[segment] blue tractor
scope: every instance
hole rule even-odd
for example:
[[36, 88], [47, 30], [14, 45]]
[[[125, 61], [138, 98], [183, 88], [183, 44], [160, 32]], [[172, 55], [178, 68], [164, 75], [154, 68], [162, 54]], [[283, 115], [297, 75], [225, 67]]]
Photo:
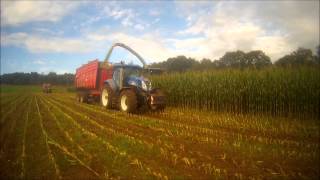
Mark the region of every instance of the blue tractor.
[[140, 108], [145, 107], [154, 111], [163, 111], [165, 107], [165, 103], [166, 99], [165, 94], [158, 88], [152, 88], [151, 82], [148, 78], [144, 77], [144, 73], [151, 71], [147, 68], [145, 62], [141, 56], [134, 51], [129, 47], [121, 43], [115, 43], [110, 49], [105, 59], [104, 64], [108, 64], [108, 61], [114, 47], [118, 46], [126, 49], [136, 56], [142, 63], [143, 67], [136, 65], [129, 65], [122, 62], [117, 64], [112, 65], [112, 77], [104, 81], [104, 85], [101, 94], [100, 98], [101, 105], [109, 109], [114, 108], [118, 108], [122, 111], [130, 113], [136, 113]]

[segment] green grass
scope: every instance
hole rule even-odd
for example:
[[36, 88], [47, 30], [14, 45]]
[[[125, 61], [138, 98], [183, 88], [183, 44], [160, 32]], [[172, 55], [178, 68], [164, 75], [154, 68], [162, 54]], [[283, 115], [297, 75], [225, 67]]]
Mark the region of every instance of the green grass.
[[37, 86], [21, 85], [0, 85], [0, 89], [1, 93], [25, 93], [36, 92], [40, 92], [42, 91], [42, 87], [41, 86]]
[[[0, 85], [0, 91], [2, 94], [11, 93], [21, 93], [42, 92], [42, 86], [40, 85]], [[71, 86], [65, 86], [57, 85], [53, 85], [52, 88], [53, 92], [57, 93], [74, 92], [75, 92], [75, 88]]]

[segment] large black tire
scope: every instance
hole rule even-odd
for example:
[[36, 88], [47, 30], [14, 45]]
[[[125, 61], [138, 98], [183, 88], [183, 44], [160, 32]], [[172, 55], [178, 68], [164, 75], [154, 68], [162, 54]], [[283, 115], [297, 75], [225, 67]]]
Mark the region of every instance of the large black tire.
[[131, 89], [125, 89], [120, 93], [119, 102], [119, 107], [121, 111], [129, 113], [133, 113], [137, 112], [137, 95], [135, 91]]
[[108, 109], [111, 109], [112, 108], [112, 104], [113, 94], [111, 88], [109, 86], [105, 86], [102, 90], [101, 92], [100, 101], [101, 105], [104, 107]]

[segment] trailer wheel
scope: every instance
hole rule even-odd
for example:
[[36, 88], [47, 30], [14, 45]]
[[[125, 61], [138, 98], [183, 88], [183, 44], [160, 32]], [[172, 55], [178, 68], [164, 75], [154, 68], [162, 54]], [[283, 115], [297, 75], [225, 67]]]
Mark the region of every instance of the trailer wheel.
[[105, 86], [102, 91], [101, 94], [100, 101], [102, 106], [108, 108], [106, 109], [111, 109], [112, 107], [112, 91], [110, 87], [109, 86]]
[[135, 113], [137, 109], [137, 96], [135, 92], [131, 89], [125, 89], [127, 90], [123, 90], [120, 94], [120, 102], [119, 100], [120, 110], [122, 111], [130, 113]]

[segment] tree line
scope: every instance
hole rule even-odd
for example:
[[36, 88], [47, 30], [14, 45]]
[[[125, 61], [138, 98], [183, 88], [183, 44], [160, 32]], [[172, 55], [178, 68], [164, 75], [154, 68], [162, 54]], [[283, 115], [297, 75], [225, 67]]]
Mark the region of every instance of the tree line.
[[[313, 55], [312, 50], [304, 48], [299, 48], [291, 53], [280, 58], [273, 64], [272, 63], [269, 56], [267, 56], [264, 52], [260, 50], [256, 50], [252, 51], [246, 53], [240, 50], [231, 52], [227, 52], [219, 59], [213, 61], [209, 59], [202, 59], [200, 62], [192, 58], [188, 58], [184, 56], [180, 56], [168, 58], [166, 61], [151, 64], [149, 67], [160, 68], [169, 73], [174, 72], [196, 71], [211, 70], [227, 68], [235, 68], [239, 69], [248, 68], [252, 68], [259, 69], [272, 66], [291, 67], [295, 67], [303, 65], [310, 66], [320, 66], [320, 61], [319, 59], [320, 55], [320, 45], [317, 48], [317, 55]], [[6, 74], [0, 75], [0, 84], [38, 84], [47, 83], [65, 85], [72, 85], [74, 82], [74, 74], [70, 73], [60, 74], [56, 74], [55, 72], [51, 72], [48, 74], [40, 74], [36, 72], [32, 72], [30, 73], [16, 73]]]
[[57, 85], [72, 85], [74, 82], [74, 74], [70, 73], [60, 74], [56, 74], [55, 72], [51, 72], [47, 74], [40, 74], [36, 72], [26, 73], [21, 72], [17, 72], [15, 73], [5, 74], [1, 75], [1, 84], [10, 84], [21, 85], [38, 84], [49, 83]]
[[272, 66], [293, 67], [304, 65], [311, 65], [311, 66], [320, 64], [319, 58], [320, 50], [320, 46], [316, 49], [318, 50], [317, 55], [313, 55], [311, 49], [299, 48], [291, 53], [280, 58], [273, 64], [272, 63], [269, 56], [267, 56], [264, 52], [260, 50], [256, 50], [246, 53], [240, 50], [236, 51], [230, 52], [225, 53], [220, 59], [212, 61], [209, 59], [202, 59], [200, 62], [192, 58], [188, 58], [184, 56], [179, 56], [167, 59], [166, 61], [150, 64], [151, 67], [164, 69], [168, 72], [181, 72], [193, 70], [208, 70], [212, 69], [233, 68], [241, 68], [239, 69], [248, 68], [254, 68], [258, 69]]

